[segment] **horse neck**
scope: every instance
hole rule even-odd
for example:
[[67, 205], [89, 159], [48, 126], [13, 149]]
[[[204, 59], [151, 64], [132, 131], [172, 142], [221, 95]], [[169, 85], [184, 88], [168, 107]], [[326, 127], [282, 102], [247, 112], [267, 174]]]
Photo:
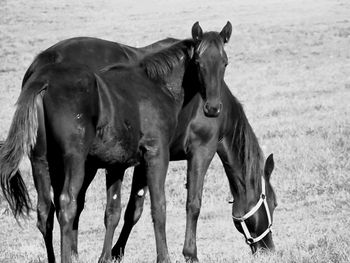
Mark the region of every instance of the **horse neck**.
[[183, 84], [184, 79], [186, 70], [186, 63], [184, 58], [172, 71], [169, 75], [164, 78], [165, 86], [166, 90], [169, 92], [175, 103], [178, 109], [181, 109], [183, 104], [186, 92], [186, 91]]
[[190, 63], [190, 51], [189, 49], [193, 47], [193, 40], [184, 40], [160, 50], [152, 54], [145, 56], [140, 63], [141, 67], [145, 69], [147, 76], [151, 79], [155, 81], [171, 96], [178, 108], [182, 107], [186, 91], [183, 85], [185, 74]]

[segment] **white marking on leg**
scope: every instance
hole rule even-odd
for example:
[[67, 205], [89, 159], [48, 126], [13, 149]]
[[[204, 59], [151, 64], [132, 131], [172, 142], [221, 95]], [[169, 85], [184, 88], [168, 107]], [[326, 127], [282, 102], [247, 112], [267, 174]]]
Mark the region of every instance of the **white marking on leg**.
[[142, 189], [140, 189], [137, 194], [140, 198], [141, 197], [144, 195], [144, 190]]
[[52, 187], [50, 187], [50, 197], [53, 204], [54, 204], [54, 192]]

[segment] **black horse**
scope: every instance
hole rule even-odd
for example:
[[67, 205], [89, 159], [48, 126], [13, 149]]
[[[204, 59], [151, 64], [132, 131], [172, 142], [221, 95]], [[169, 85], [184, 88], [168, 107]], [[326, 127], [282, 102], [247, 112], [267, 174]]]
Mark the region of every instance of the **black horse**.
[[[188, 189], [186, 238], [183, 251], [185, 258], [192, 259], [197, 259], [196, 236], [196, 226], [201, 204], [202, 189], [204, 176], [215, 150], [221, 158], [232, 189], [235, 184], [234, 178], [241, 168], [235, 164], [233, 144], [228, 146], [223, 142], [233, 138], [237, 119], [236, 109], [237, 105], [236, 99], [231, 94], [225, 82], [223, 82], [221, 97], [224, 105], [223, 112], [218, 120], [206, 117], [202, 110], [204, 103], [201, 97], [198, 93], [187, 103], [187, 107], [180, 112], [175, 138], [177, 138], [171, 145], [170, 160], [188, 160]], [[135, 48], [116, 43], [94, 38], [73, 38], [61, 42], [39, 54], [27, 71], [23, 80], [23, 88], [31, 75], [45, 65], [49, 64], [70, 61], [84, 64], [96, 71], [111, 62], [131, 62], [141, 58], [146, 54], [168, 46], [179, 40], [173, 39], [165, 39], [143, 48]], [[33, 160], [33, 175], [38, 189], [38, 226], [44, 237], [48, 254], [49, 262], [54, 262], [54, 256], [52, 246], [52, 234], [54, 207], [50, 198], [50, 179], [46, 169], [47, 165]], [[142, 185], [138, 186], [134, 183], [129, 202], [125, 215], [125, 223], [120, 237], [113, 251], [113, 256], [118, 256], [124, 252], [126, 242], [132, 227], [140, 219], [144, 197], [137, 194]], [[119, 211], [114, 208], [119, 199], [113, 199], [118, 188], [118, 183], [115, 185], [111, 184], [107, 173], [107, 206], [105, 215], [106, 235], [101, 261], [111, 257], [110, 249], [116, 222], [119, 217]], [[271, 237], [266, 239], [250, 244], [253, 252], [258, 248], [273, 248], [273, 243]], [[82, 189], [78, 204], [78, 210], [74, 228], [77, 235], [79, 215], [84, 206], [84, 194]], [[29, 204], [24, 202], [29, 198], [22, 198], [17, 203], [26, 205], [16, 207], [15, 211], [25, 212]], [[264, 228], [264, 221], [253, 222], [252, 231], [260, 225]], [[45, 160], [47, 154], [43, 148], [39, 159]], [[206, 150], [209, 154], [200, 158], [202, 149]], [[13, 183], [19, 177], [19, 174], [12, 179]], [[274, 196], [269, 197], [273, 204]], [[231, 27], [225, 27], [230, 33]], [[271, 212], [274, 206], [270, 206]], [[246, 207], [247, 212], [250, 207]], [[257, 237], [259, 232], [255, 233]]]
[[[77, 254], [77, 224], [86, 189], [90, 183], [98, 168], [107, 168], [107, 185], [119, 193], [124, 172], [127, 167], [136, 166], [133, 187], [142, 184], [142, 188], [148, 186], [151, 196], [152, 215], [155, 229], [158, 262], [169, 262], [165, 233], [165, 207], [164, 182], [170, 155], [169, 147], [174, 138], [180, 110], [200, 91], [205, 100], [202, 110], [207, 117], [217, 117], [222, 109], [220, 94], [227, 58], [222, 45], [229, 39], [227, 25], [221, 33], [209, 32], [204, 35], [197, 22], [192, 29], [193, 39], [181, 41], [154, 54], [148, 55], [133, 65], [118, 64], [110, 66], [98, 74], [92, 72], [87, 66], [70, 63], [53, 63], [42, 67], [28, 78], [20, 96], [8, 137], [0, 151], [1, 169], [1, 183], [4, 194], [15, 214], [20, 214], [29, 208], [28, 194], [22, 179], [17, 172], [19, 163], [25, 154], [31, 156], [34, 178], [39, 197], [38, 209], [39, 223], [47, 244], [51, 241], [48, 248], [49, 260], [54, 261], [52, 246], [52, 224], [53, 206], [47, 199], [49, 184], [53, 186], [56, 209], [61, 228], [61, 248], [62, 262], [71, 262], [71, 254]], [[110, 208], [116, 211], [106, 218], [116, 225], [120, 215], [120, 193]], [[44, 172], [48, 165], [50, 173]], [[46, 220], [46, 224], [42, 225], [41, 219]]]

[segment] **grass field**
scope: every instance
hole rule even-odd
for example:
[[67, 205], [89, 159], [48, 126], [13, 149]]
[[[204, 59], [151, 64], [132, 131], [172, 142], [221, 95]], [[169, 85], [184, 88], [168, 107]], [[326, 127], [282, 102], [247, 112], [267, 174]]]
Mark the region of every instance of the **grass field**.
[[[273, 151], [275, 159], [275, 170], [272, 177], [279, 203], [274, 216], [274, 237], [276, 252], [271, 254], [251, 256], [243, 237], [233, 226], [230, 206], [227, 202], [230, 196], [227, 180], [219, 159], [215, 158], [208, 171], [205, 184], [203, 203], [198, 229], [198, 257], [203, 262], [350, 262], [350, 37], [350, 2], [345, 0], [302, 0], [241, 0], [161, 1], [151, 0], [141, 6], [138, 1], [51, 1], [0, 0], [0, 139], [4, 139], [8, 131], [24, 73], [36, 54], [60, 40], [75, 36], [93, 36], [116, 41], [135, 46], [141, 46], [169, 36], [180, 38], [189, 37], [192, 24], [198, 20], [204, 30], [220, 30], [229, 19], [233, 25], [232, 39], [226, 48], [230, 63], [226, 75], [226, 81], [234, 94], [241, 100], [266, 156]], [[9, 211], [7, 204], [0, 194], [0, 263], [34, 262], [46, 262], [45, 246], [40, 233], [36, 228], [36, 214], [18, 225]], [[103, 218], [105, 202], [105, 178], [101, 172], [95, 179], [87, 194], [86, 207], [81, 217], [79, 248], [81, 262], [97, 262], [102, 246], [104, 234]], [[184, 239], [186, 192], [184, 186], [186, 162], [171, 163], [167, 178], [167, 237], [172, 260], [176, 262], [184, 262], [181, 252]], [[124, 262], [153, 262], [155, 258], [155, 244], [148, 197], [143, 216], [130, 237]], [[28, 163], [24, 163], [25, 179], [34, 203], [36, 198]], [[128, 198], [132, 172], [128, 170], [123, 189], [123, 208]], [[59, 260], [59, 226], [55, 221], [54, 241], [57, 256]]]

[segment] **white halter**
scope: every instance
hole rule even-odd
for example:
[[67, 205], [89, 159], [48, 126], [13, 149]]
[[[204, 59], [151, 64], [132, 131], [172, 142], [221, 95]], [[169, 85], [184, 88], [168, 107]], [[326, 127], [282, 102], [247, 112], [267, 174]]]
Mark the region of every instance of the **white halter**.
[[[259, 241], [265, 237], [271, 230], [272, 224], [270, 211], [268, 205], [266, 198], [265, 181], [264, 177], [262, 175], [262, 182], [261, 184], [262, 188], [262, 192], [260, 196], [260, 198], [257, 204], [247, 213], [243, 216], [238, 218], [233, 216], [232, 217], [234, 221], [239, 221], [243, 229], [247, 244], [251, 245]], [[251, 236], [250, 231], [249, 231], [245, 222], [248, 218], [252, 216], [258, 211], [262, 204], [264, 204], [264, 205], [268, 219], [268, 226], [266, 230], [261, 234], [258, 236], [254, 238]]]

